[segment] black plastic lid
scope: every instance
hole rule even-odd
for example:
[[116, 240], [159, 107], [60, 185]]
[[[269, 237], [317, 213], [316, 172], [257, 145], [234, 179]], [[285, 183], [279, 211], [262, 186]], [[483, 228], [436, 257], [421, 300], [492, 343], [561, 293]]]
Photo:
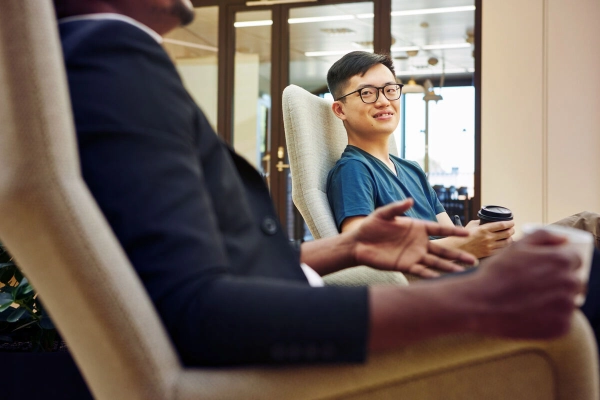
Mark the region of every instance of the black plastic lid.
[[493, 205], [485, 205], [478, 213], [478, 217], [481, 219], [485, 219], [489, 221], [503, 221], [512, 220], [513, 218], [512, 212], [507, 208], [501, 206]]

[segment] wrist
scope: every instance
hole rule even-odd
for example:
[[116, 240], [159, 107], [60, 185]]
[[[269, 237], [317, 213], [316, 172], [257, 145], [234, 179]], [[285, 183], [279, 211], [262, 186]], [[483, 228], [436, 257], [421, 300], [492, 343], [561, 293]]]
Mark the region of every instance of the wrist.
[[446, 238], [437, 239], [436, 238], [435, 243], [447, 248], [459, 249], [466, 250], [462, 247], [467, 243], [467, 238], [459, 237], [444, 237]]
[[463, 315], [463, 322], [467, 332], [479, 334], [485, 334], [485, 324], [483, 321], [487, 312], [490, 308], [485, 293], [487, 289], [487, 285], [482, 285], [479, 278], [480, 276], [480, 271], [475, 271], [468, 276], [459, 289], [459, 300], [465, 307]]
[[340, 261], [344, 268], [362, 265], [360, 261], [359, 253], [358, 246], [359, 248], [358, 231], [353, 229], [352, 231], [344, 232], [338, 236], [339, 240], [335, 249], [342, 257]]

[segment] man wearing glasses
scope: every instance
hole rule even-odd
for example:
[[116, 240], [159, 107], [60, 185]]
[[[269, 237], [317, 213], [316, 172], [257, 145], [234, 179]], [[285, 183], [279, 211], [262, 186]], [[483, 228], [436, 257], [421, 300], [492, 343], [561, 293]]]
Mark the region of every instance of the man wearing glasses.
[[[425, 174], [416, 162], [405, 160], [389, 154], [388, 140], [399, 124], [401, 85], [396, 82], [392, 58], [386, 55], [356, 51], [347, 54], [335, 63], [330, 69], [327, 76], [328, 86], [335, 100], [332, 106], [333, 113], [343, 121], [348, 137], [348, 145], [341, 157], [329, 174], [327, 184], [327, 194], [338, 229], [342, 232], [356, 230], [364, 218], [377, 208], [393, 202], [411, 197], [416, 203], [405, 215], [418, 219], [433, 221], [449, 226], [453, 224], [429, 183]], [[512, 221], [496, 222], [480, 226], [478, 221], [471, 221], [467, 226], [470, 232], [468, 237], [438, 239], [438, 244], [467, 251], [479, 258], [488, 256], [511, 243], [514, 230]]]

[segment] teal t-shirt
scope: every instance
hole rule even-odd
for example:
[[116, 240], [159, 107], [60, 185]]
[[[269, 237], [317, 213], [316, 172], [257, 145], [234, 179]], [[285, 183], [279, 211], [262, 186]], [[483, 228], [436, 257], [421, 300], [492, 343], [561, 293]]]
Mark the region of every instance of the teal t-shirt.
[[435, 192], [428, 182], [425, 173], [416, 162], [406, 160], [389, 155], [396, 168], [397, 176], [380, 160], [368, 153], [352, 145], [348, 145], [341, 157], [329, 173], [326, 187], [329, 204], [333, 212], [336, 224], [339, 230], [344, 219], [355, 216], [367, 216], [377, 208], [410, 197], [414, 199], [415, 205], [405, 214], [409, 217], [437, 222], [436, 215], [445, 211]]

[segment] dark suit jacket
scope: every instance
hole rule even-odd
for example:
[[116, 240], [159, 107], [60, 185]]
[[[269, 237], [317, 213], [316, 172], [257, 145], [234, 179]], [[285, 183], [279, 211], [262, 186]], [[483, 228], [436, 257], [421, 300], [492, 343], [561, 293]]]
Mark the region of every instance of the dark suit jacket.
[[253, 168], [221, 142], [184, 88], [176, 69], [160, 45], [147, 33], [128, 23], [112, 20], [62, 22], [60, 30], [78, 139], [83, 177], [147, 289], [183, 361], [188, 364], [216, 365], [246, 363], [325, 361], [359, 361], [364, 359], [368, 325], [367, 288], [310, 288], [299, 265], [299, 259], [279, 225], [268, 193], [261, 177]]

